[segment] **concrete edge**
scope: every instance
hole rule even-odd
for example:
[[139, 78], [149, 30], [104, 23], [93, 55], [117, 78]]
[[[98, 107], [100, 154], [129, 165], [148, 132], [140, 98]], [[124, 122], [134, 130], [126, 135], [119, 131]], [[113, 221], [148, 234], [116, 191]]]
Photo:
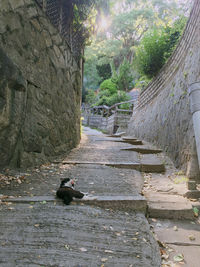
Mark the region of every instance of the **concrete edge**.
[[[72, 201], [72, 204], [82, 204], [98, 206], [103, 208], [107, 208], [120, 210], [129, 211], [127, 210], [137, 211], [141, 211], [145, 213], [146, 213], [147, 206], [147, 202], [145, 197], [141, 196], [90, 196], [86, 197], [82, 199], [76, 199]], [[10, 198], [2, 199], [2, 202], [21, 203], [27, 204], [36, 203], [46, 204], [48, 202], [62, 202], [62, 200], [57, 198], [54, 196], [33, 196], [35, 197], [30, 197]]]

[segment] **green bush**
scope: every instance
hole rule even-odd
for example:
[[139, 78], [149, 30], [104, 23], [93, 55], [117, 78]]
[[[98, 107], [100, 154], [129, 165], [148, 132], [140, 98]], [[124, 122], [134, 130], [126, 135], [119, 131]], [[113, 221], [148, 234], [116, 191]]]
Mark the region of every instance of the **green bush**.
[[176, 21], [175, 21], [172, 27], [165, 27], [155, 28], [152, 30], [150, 30], [145, 34], [136, 50], [136, 56], [134, 64], [141, 76], [145, 76], [148, 78], [154, 77], [165, 63], [169, 57], [172, 53], [183, 31], [187, 18], [183, 17]]
[[97, 99], [96, 95], [94, 91], [95, 90], [89, 89], [90, 90], [86, 91], [85, 102], [91, 105], [95, 103]]
[[129, 96], [123, 91], [119, 91], [115, 93], [110, 95], [111, 96], [104, 95], [102, 94], [99, 99], [99, 100], [94, 104], [98, 106], [100, 105], [104, 105], [111, 106], [117, 103], [118, 103], [130, 100], [130, 96]]
[[117, 80], [117, 86], [119, 90], [122, 90], [127, 91], [133, 87], [133, 80], [132, 69], [131, 64], [127, 61], [129, 60], [125, 59], [124, 60], [119, 67], [118, 75]]
[[108, 80], [104, 80], [100, 85], [100, 89], [103, 90], [109, 90], [111, 94], [115, 93], [117, 92], [117, 88], [116, 84], [111, 80], [113, 79], [106, 79]]
[[166, 35], [165, 31], [156, 29], [150, 31], [148, 31], [143, 38], [140, 44], [136, 50], [136, 60], [135, 62], [139, 72], [141, 75], [145, 75], [149, 78], [151, 78], [157, 74], [157, 73], [161, 68], [165, 62], [165, 58], [164, 55], [166, 51], [167, 46], [166, 45]]

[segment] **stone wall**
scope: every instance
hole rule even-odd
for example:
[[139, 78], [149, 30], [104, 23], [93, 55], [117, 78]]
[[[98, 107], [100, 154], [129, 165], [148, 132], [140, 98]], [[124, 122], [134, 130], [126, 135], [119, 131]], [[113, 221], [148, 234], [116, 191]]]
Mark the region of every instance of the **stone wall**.
[[0, 3], [0, 148], [0, 167], [10, 166], [25, 167], [38, 164], [47, 161], [51, 157], [70, 150], [77, 145], [80, 139], [80, 118], [81, 74], [81, 69], [73, 58], [70, 48], [60, 36], [43, 12], [37, 5], [34, 0], [1, 0]]
[[152, 142], [166, 151], [175, 163], [177, 167], [184, 169], [191, 178], [199, 178], [199, 173], [193, 127], [192, 116], [190, 111], [188, 87], [192, 83], [200, 80], [200, 54], [199, 50], [200, 38], [200, 2], [195, 0], [191, 15], [182, 38], [174, 53], [167, 63], [155, 79], [154, 79], [140, 96], [138, 104], [134, 111], [128, 131], [128, 135], [133, 135], [139, 138]]

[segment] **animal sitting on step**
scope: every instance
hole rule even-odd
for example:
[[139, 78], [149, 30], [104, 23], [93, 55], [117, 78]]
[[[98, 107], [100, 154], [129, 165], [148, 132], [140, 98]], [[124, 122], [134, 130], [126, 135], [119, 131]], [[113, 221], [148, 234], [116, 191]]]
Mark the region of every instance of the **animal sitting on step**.
[[84, 194], [79, 191], [75, 190], [74, 187], [74, 182], [73, 180], [68, 178], [63, 178], [65, 179], [61, 180], [60, 188], [58, 189], [56, 193], [57, 197], [63, 199], [63, 202], [67, 205], [69, 205], [73, 198], [78, 198], [80, 199], [84, 197]]

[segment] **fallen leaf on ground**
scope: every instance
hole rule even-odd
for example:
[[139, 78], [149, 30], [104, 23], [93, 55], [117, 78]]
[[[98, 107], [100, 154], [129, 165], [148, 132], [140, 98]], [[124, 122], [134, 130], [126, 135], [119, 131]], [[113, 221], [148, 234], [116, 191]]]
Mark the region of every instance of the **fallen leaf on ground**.
[[135, 237], [131, 239], [137, 241], [139, 239]]
[[189, 239], [192, 241], [194, 241], [196, 239], [194, 235], [189, 235]]
[[198, 217], [199, 213], [199, 209], [196, 207], [193, 208], [194, 216], [197, 217]]
[[38, 227], [39, 227], [39, 224], [36, 224], [33, 226]]
[[184, 258], [183, 254], [177, 254], [179, 255], [175, 255], [173, 259], [174, 259], [175, 262], [181, 262], [185, 259]]
[[105, 253], [113, 253], [111, 254], [115, 253], [111, 250], [105, 250]]
[[168, 260], [167, 259], [169, 258], [169, 255], [165, 254], [163, 256], [162, 254], [162, 259]]
[[116, 236], [121, 236], [121, 233], [116, 232], [116, 234], [115, 232]]
[[83, 247], [81, 248], [79, 248], [81, 252], [87, 252], [87, 249]]
[[101, 258], [102, 263], [103, 262], [105, 262], [109, 259], [107, 258]]
[[161, 255], [165, 255], [166, 253], [166, 251], [164, 249], [160, 248], [160, 251]]
[[166, 244], [162, 242], [159, 240], [157, 240], [158, 245], [163, 248], [166, 248]]

